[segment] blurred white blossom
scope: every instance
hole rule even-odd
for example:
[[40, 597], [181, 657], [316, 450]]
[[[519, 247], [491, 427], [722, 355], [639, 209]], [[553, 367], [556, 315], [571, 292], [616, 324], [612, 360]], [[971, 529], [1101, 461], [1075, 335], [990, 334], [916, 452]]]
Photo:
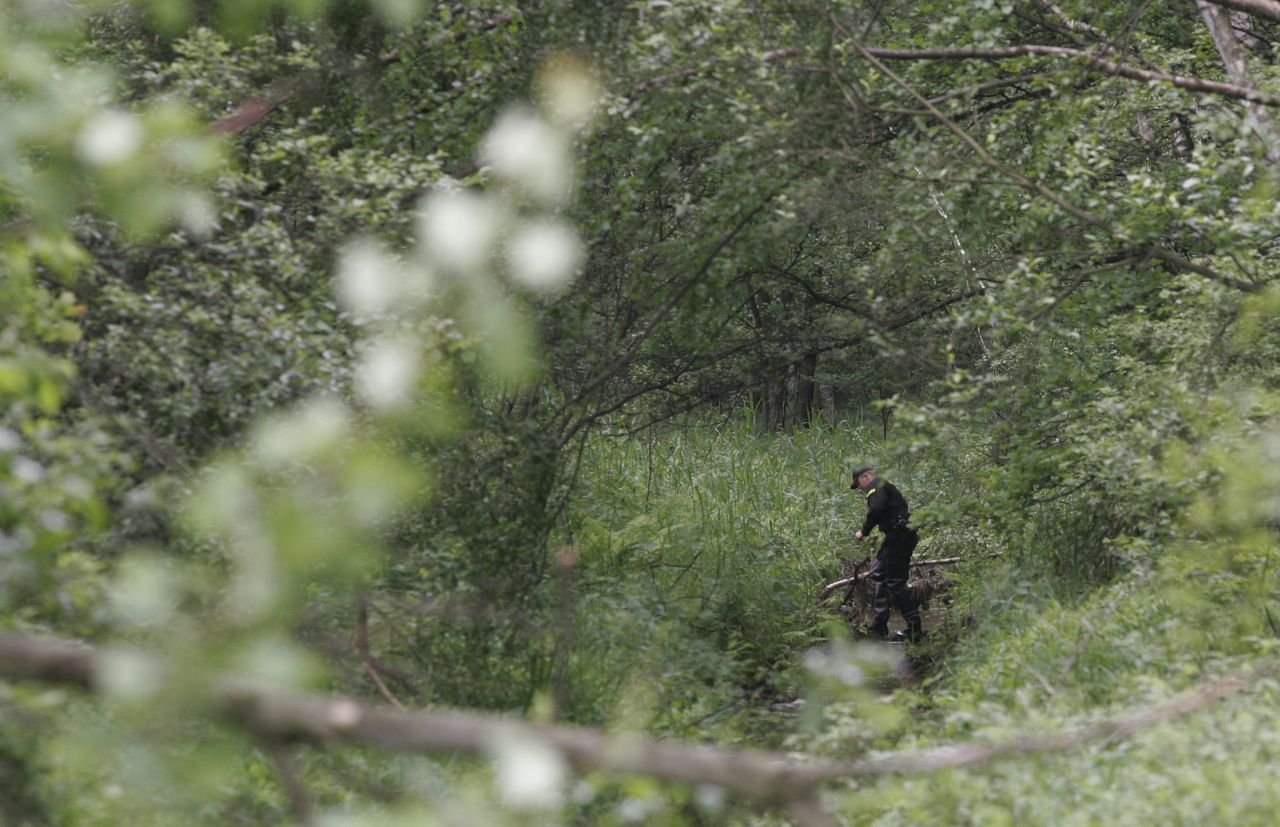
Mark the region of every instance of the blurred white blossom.
[[178, 584], [160, 560], [137, 557], [128, 557], [120, 564], [114, 586], [110, 593], [110, 602], [115, 615], [130, 624], [162, 624], [168, 621], [177, 606]]
[[500, 117], [486, 137], [481, 148], [481, 161], [499, 177], [515, 185], [537, 200], [551, 204], [562, 203], [569, 193], [572, 182], [570, 149], [567, 136], [549, 125], [529, 108], [512, 109]]
[[145, 132], [136, 117], [121, 112], [107, 112], [99, 115], [88, 122], [82, 130], [76, 142], [76, 151], [81, 160], [94, 165], [108, 165], [127, 160], [141, 148]]
[[564, 286], [573, 276], [583, 260], [583, 246], [577, 234], [567, 225], [554, 221], [540, 221], [524, 225], [509, 242], [507, 250], [510, 273], [515, 280], [529, 287], [540, 290], [552, 290]]
[[512, 731], [499, 738], [491, 745], [495, 762], [496, 780], [500, 795], [508, 805], [522, 809], [550, 809], [562, 805], [568, 776], [568, 769], [565, 759], [558, 750], [543, 741]]
[[381, 246], [371, 241], [358, 241], [343, 250], [339, 262], [337, 288], [339, 299], [346, 308], [359, 314], [380, 314], [393, 306], [399, 297], [397, 264]]
[[188, 191], [180, 194], [177, 199], [176, 210], [179, 221], [186, 231], [201, 238], [206, 237], [217, 227], [217, 212], [213, 205], [208, 198], [197, 192]]
[[458, 273], [469, 274], [483, 269], [488, 260], [501, 224], [501, 217], [494, 205], [481, 196], [468, 192], [438, 192], [426, 197], [421, 210], [420, 233], [427, 255], [433, 264]]
[[295, 411], [266, 421], [256, 429], [253, 441], [253, 454], [266, 462], [283, 464], [309, 461], [334, 448], [348, 434], [350, 423], [346, 410], [335, 400], [324, 398], [315, 400]]
[[106, 695], [128, 700], [141, 700], [154, 695], [162, 688], [164, 676], [155, 659], [137, 649], [122, 647], [113, 647], [101, 651], [95, 676], [96, 682]]
[[395, 407], [408, 400], [418, 377], [421, 364], [420, 352], [413, 342], [402, 340], [387, 340], [375, 344], [365, 353], [357, 372], [356, 384], [360, 395], [373, 407], [383, 409]]
[[39, 483], [45, 476], [45, 469], [39, 463], [24, 456], [18, 456], [13, 461], [11, 467], [11, 473], [17, 479], [30, 484]]
[[539, 74], [538, 83], [544, 107], [553, 122], [562, 127], [572, 130], [582, 129], [589, 123], [601, 99], [601, 88], [589, 65], [576, 55], [560, 53], [547, 60]]

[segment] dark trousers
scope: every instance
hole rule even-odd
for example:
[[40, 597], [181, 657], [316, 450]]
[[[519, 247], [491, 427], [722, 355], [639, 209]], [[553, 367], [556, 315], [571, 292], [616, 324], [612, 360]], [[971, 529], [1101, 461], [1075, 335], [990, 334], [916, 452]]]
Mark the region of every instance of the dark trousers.
[[874, 608], [875, 614], [870, 630], [873, 635], [882, 637], [887, 636], [889, 617], [894, 606], [899, 610], [907, 624], [907, 636], [914, 641], [921, 636], [922, 630], [920, 614], [912, 599], [908, 585], [909, 568], [911, 556], [918, 542], [918, 535], [912, 530], [910, 533], [890, 535], [885, 538], [877, 554], [877, 567], [870, 577], [876, 585]]

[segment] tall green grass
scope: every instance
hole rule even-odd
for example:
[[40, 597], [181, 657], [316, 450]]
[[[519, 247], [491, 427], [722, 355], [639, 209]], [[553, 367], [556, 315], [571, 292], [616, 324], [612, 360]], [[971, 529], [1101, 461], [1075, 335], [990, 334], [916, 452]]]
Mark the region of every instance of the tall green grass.
[[[870, 553], [872, 544], [856, 545], [853, 535], [865, 517], [863, 498], [849, 489], [852, 469], [881, 455], [877, 430], [841, 425], [782, 434], [762, 434], [744, 420], [712, 425], [694, 421], [641, 439], [597, 436], [584, 454], [575, 504], [565, 520], [563, 541], [575, 544], [580, 558], [570, 714], [583, 721], [613, 720], [658, 731], [696, 736], [740, 737], [767, 701], [795, 692], [794, 664], [807, 648], [824, 638], [831, 615], [817, 605], [818, 591], [841, 572], [842, 558]], [[914, 468], [884, 468], [911, 496]]]
[[[1130, 713], [1207, 679], [1280, 651], [1276, 633], [1258, 607], [1280, 598], [1271, 540], [1254, 547], [1231, 538], [1188, 540], [1186, 549], [1126, 540], [1133, 565], [1098, 577], [1075, 563], [1097, 551], [1090, 501], [1065, 500], [1000, 515], [997, 527], [982, 521], [1001, 478], [980, 472], [984, 435], [978, 430], [917, 449], [885, 450], [878, 429], [838, 426], [780, 435], [758, 433], [747, 424], [693, 422], [644, 439], [596, 438], [585, 454], [577, 499], [566, 520], [564, 541], [574, 543], [582, 560], [577, 590], [570, 715], [582, 720], [721, 742], [773, 743], [846, 758], [850, 749], [906, 749], [1056, 731]], [[1280, 804], [1273, 768], [1280, 757], [1280, 690], [1274, 679], [1192, 716], [1115, 741], [1099, 741], [1041, 757], [919, 777], [884, 777], [841, 792], [834, 799], [850, 824], [1271, 824]], [[876, 463], [907, 494], [926, 532], [918, 557], [965, 555], [973, 561], [955, 570], [954, 613], [975, 621], [942, 636], [924, 684], [898, 692], [893, 724], [870, 735], [861, 710], [834, 704], [805, 732], [768, 711], [768, 702], [800, 688], [799, 655], [826, 638], [831, 617], [815, 604], [819, 587], [839, 574], [841, 557], [870, 552], [852, 541], [866, 508], [849, 486], [849, 471], [861, 462]]]

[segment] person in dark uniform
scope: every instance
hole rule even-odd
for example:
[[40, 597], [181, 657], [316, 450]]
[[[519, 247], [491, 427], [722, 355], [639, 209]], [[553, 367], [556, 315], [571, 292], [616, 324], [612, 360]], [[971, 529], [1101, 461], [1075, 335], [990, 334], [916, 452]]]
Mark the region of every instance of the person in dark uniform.
[[885, 536], [877, 553], [876, 567], [871, 576], [876, 585], [875, 600], [875, 616], [869, 631], [874, 637], [887, 638], [888, 622], [892, 608], [896, 606], [907, 624], [905, 638], [914, 643], [924, 637], [920, 613], [913, 601], [907, 584], [911, 556], [918, 543], [918, 533], [909, 524], [910, 515], [908, 503], [896, 487], [878, 477], [874, 468], [864, 467], [854, 471], [852, 488], [863, 491], [867, 496], [868, 512], [862, 528], [854, 535], [858, 541], [865, 540], [877, 526]]

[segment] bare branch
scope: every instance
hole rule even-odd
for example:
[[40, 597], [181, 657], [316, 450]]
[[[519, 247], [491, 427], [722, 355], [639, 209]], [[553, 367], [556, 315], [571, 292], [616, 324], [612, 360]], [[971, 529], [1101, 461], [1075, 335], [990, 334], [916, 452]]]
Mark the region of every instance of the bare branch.
[[296, 760], [287, 746], [277, 741], [263, 740], [262, 747], [281, 778], [286, 790], [290, 803], [290, 808], [296, 821], [304, 827], [308, 827], [314, 823], [314, 804], [299, 771]]
[[356, 644], [361, 663], [366, 672], [373, 681], [384, 698], [395, 707], [403, 712], [406, 708], [391, 692], [377, 670], [374, 659], [371, 653], [368, 640], [368, 613], [369, 603], [367, 599], [362, 598], [358, 609], [356, 639]]
[[1128, 716], [1043, 737], [1023, 737], [993, 745], [965, 744], [917, 753], [908, 753], [855, 763], [858, 771], [850, 774], [865, 775], [874, 773], [925, 773], [961, 767], [980, 766], [1002, 758], [1072, 749], [1090, 742], [1114, 740], [1197, 711], [1217, 701], [1238, 693], [1261, 681], [1280, 675], [1280, 663], [1270, 663], [1250, 671], [1230, 674], [1202, 685], [1162, 703], [1153, 705]]
[[1251, 13], [1275, 21], [1280, 21], [1280, 4], [1274, 0], [1208, 0], [1213, 4]]
[[71, 685], [86, 688], [93, 688], [93, 677], [97, 667], [97, 653], [94, 649], [67, 641], [46, 641], [9, 634], [0, 635], [0, 676], [4, 677]]
[[[913, 561], [909, 564], [909, 568], [917, 568], [934, 566], [951, 565], [976, 559], [1001, 556], [997, 553], [983, 554]], [[872, 568], [857, 574], [831, 582], [822, 589], [819, 596], [819, 602], [823, 602], [834, 592], [840, 588], [854, 584], [870, 576], [873, 570]]]
[[973, 47], [920, 49], [894, 49], [867, 47], [858, 47], [867, 54], [882, 60], [1001, 60], [1036, 55], [1068, 59], [1112, 75], [1148, 82], [1164, 83], [1191, 91], [1215, 94], [1269, 106], [1280, 106], [1280, 96], [1236, 85], [1194, 77], [1141, 69], [1104, 58], [1080, 49], [1036, 44], [1020, 44], [1012, 46], [983, 48]]
[[[314, 82], [314, 76], [301, 81], [294, 81], [283, 84], [277, 91], [262, 97], [249, 98], [236, 107], [231, 113], [216, 121], [210, 127], [211, 131], [218, 134], [238, 134], [258, 123], [282, 105], [293, 99], [305, 83]], [[459, 43], [475, 33], [490, 31], [513, 22], [516, 16], [509, 14], [504, 14], [473, 22], [463, 28], [423, 45], [428, 50], [447, 43]], [[400, 54], [394, 50], [379, 56], [378, 62], [384, 65], [400, 62]]]
[[[1111, 233], [1114, 227], [1107, 220], [1080, 207], [1041, 182], [1030, 178], [998, 160], [979, 142], [905, 80], [887, 67], [876, 54], [888, 52], [915, 59], [926, 53], [932, 55], [983, 52], [1005, 53], [1008, 49], [993, 49], [877, 50], [866, 46], [849, 34], [847, 29], [832, 16], [832, 24], [846, 36], [861, 55], [896, 84], [925, 107], [929, 113], [972, 150], [983, 163], [1004, 175], [1020, 186], [1037, 193], [1070, 215], [1083, 222]], [[1244, 281], [1192, 262], [1179, 254], [1153, 243], [1148, 249], [1149, 255], [1181, 269], [1196, 273], [1244, 292], [1259, 292], [1262, 288], [1259, 284]], [[1007, 47], [1015, 50], [1033, 47]], [[1042, 47], [1061, 51], [1057, 47]]]
[[[659, 324], [678, 307], [685, 298], [706, 276], [721, 254], [785, 188], [788, 182], [783, 182], [766, 193], [763, 199], [751, 208], [743, 211], [737, 222], [716, 242], [704, 257], [699, 267], [685, 283], [673, 290], [644, 328], [634, 336], [624, 352], [608, 366], [589, 381], [578, 393], [568, 408], [572, 410], [574, 405], [588, 399], [634, 361], [642, 346], [658, 328]], [[580, 419], [576, 422], [568, 418], [561, 426], [560, 443], [565, 445], [588, 422]]]
[[280, 106], [292, 99], [297, 90], [290, 85], [278, 91], [262, 97], [251, 98], [244, 101], [231, 113], [216, 121], [210, 127], [211, 131], [218, 134], [238, 134], [259, 122]]

